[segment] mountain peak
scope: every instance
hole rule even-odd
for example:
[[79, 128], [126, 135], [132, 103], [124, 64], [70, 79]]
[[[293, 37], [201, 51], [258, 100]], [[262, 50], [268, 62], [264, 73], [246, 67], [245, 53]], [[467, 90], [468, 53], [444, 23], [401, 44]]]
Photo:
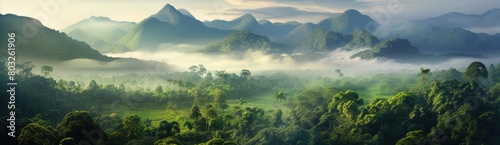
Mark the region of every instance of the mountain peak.
[[253, 20], [257, 21], [256, 18], [251, 14], [247, 13], [243, 15], [236, 19], [237, 20], [248, 20], [255, 21]]
[[179, 9], [177, 10], [183, 14], [183, 15], [188, 16], [194, 18], [194, 17], [190, 12], [185, 9]]
[[500, 14], [500, 9], [499, 8], [495, 8], [490, 10], [489, 10], [481, 15], [485, 16], [490, 15]]
[[95, 16], [93, 15], [89, 18], [87, 18], [91, 20], [104, 21], [111, 21], [111, 19], [107, 17], [101, 16]]
[[186, 16], [185, 15], [178, 11], [176, 8], [169, 4], [166, 4], [159, 12], [152, 16], [153, 17], [161, 21], [176, 25], [177, 24], [178, 24], [182, 16]]
[[342, 14], [335, 17], [329, 18], [326, 19], [321, 21], [318, 25], [324, 28], [335, 32], [339, 32], [343, 34], [350, 34], [354, 32], [359, 29], [365, 29], [365, 27], [372, 24], [376, 26], [377, 25], [375, 21], [368, 16], [363, 14], [358, 11], [354, 9], [345, 10]]
[[345, 11], [341, 14], [343, 15], [352, 16], [360, 16], [364, 14], [361, 14], [358, 10], [352, 9], [350, 9]]
[[255, 28], [260, 26], [260, 25], [256, 19], [253, 15], [247, 13], [240, 17], [232, 21], [232, 22], [236, 22], [238, 24], [233, 27], [230, 29], [237, 30], [248, 30], [255, 29]]

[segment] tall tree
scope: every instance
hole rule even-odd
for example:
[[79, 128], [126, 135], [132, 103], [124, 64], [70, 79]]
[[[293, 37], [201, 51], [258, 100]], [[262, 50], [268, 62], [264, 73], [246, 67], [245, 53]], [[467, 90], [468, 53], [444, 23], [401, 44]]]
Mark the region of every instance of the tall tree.
[[135, 115], [130, 115], [125, 118], [122, 123], [125, 130], [127, 130], [127, 138], [130, 140], [137, 139], [138, 137], [139, 139], [142, 134], [142, 128], [143, 128], [141, 124], [141, 120], [139, 116], [134, 114]]
[[[189, 116], [191, 119], [195, 119], [195, 123], [193, 124], [198, 125], [199, 123], [199, 117], [203, 116], [202, 115], [199, 107], [195, 105], [195, 106], [192, 107]], [[195, 134], [197, 135], [198, 130], [196, 129], [199, 127], [195, 127]]]
[[240, 73], [240, 77], [247, 78], [247, 77], [251, 76], [251, 72], [247, 69], [242, 69]]
[[33, 144], [46, 145], [54, 144], [56, 143], [56, 139], [53, 133], [43, 126], [40, 125], [36, 123], [32, 123], [22, 128], [21, 133], [18, 138], [19, 144], [20, 145], [29, 145]]
[[476, 81], [480, 78], [487, 78], [488, 76], [488, 72], [484, 64], [480, 62], [476, 61], [474, 61], [467, 67], [464, 73], [464, 76], [468, 79], [472, 81]]
[[280, 91], [274, 95], [275, 98], [278, 103], [278, 107], [280, 107], [280, 103], [284, 100], [286, 100], [286, 99], [285, 95], [283, 91]]
[[44, 76], [48, 76], [52, 71], [53, 73], [53, 67], [48, 65], [45, 65], [41, 67], [41, 72]]
[[430, 73], [430, 69], [425, 68], [421, 67], [420, 70], [419, 76], [420, 76], [422, 81], [426, 81], [426, 76]]

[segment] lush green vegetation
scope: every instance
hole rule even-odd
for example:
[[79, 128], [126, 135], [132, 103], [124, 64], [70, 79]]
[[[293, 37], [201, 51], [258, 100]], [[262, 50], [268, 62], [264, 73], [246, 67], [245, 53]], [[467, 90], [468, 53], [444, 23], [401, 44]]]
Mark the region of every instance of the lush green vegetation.
[[[332, 77], [317, 76], [313, 71], [281, 72], [263, 72], [257, 75], [246, 69], [242, 70], [238, 73], [228, 73], [224, 71], [211, 71], [201, 65], [194, 65], [185, 72], [143, 75], [127, 75], [89, 81], [87, 85], [79, 81], [57, 80], [48, 77], [54, 68], [47, 66], [42, 67], [42, 76], [33, 73], [33, 65], [25, 64], [19, 66], [18, 82], [16, 114], [18, 131], [16, 141], [3, 136], [2, 140], [14, 144], [60, 144], [69, 145], [85, 143], [100, 144], [248, 144], [407, 144], [422, 143], [445, 144], [498, 144], [500, 124], [494, 121], [500, 117], [497, 113], [500, 108], [500, 64], [487, 67], [480, 62], [473, 62], [463, 73], [455, 69], [439, 70], [433, 71], [423, 68], [418, 72], [405, 72], [386, 74], [379, 74], [363, 77], [345, 77], [340, 70], [332, 71]], [[148, 86], [137, 81], [146, 78], [144, 82], [148, 82], [147, 76], [157, 79]], [[0, 119], [1, 125], [7, 125], [7, 115]], [[0, 83], [4, 84], [8, 81], [3, 77]], [[136, 81], [136, 85], [124, 83]], [[1, 128], [1, 132], [7, 132], [7, 128]], [[4, 96], [1, 102], [8, 102]], [[0, 73], [7, 72], [3, 68]], [[1, 114], [7, 114], [4, 109]]]
[[287, 46], [277, 43], [271, 41], [268, 37], [259, 35], [258, 34], [254, 34], [248, 31], [236, 31], [230, 35], [223, 41], [216, 44], [211, 45], [207, 47], [202, 51], [206, 53], [228, 53], [236, 51], [243, 52], [247, 51], [248, 49], [252, 49], [256, 51], [258, 50], [267, 53], [274, 53], [278, 54], [280, 53], [289, 51]]
[[[31, 18], [18, 16], [10, 14], [5, 15], [0, 15], [0, 24], [2, 28], [0, 32], [4, 34], [11, 33], [16, 33], [16, 44], [18, 60], [29, 61], [38, 61], [42, 60], [47, 61], [60, 61], [69, 60], [77, 58], [84, 58], [102, 61], [112, 61], [114, 58], [107, 57], [94, 50], [88, 45], [83, 42], [75, 40], [60, 32], [43, 26], [38, 20]], [[1, 35], [0, 39], [7, 40], [8, 35]], [[0, 56], [7, 56], [7, 51], [2, 51]], [[2, 46], [7, 46], [7, 41], [0, 42]]]

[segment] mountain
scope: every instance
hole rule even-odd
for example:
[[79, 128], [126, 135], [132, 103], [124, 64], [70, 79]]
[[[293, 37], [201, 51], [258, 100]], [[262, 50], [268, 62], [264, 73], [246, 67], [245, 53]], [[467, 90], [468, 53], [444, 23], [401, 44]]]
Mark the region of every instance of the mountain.
[[177, 10], [183, 14], [183, 15], [188, 16], [194, 18], [194, 17], [190, 12], [185, 9], [179, 9]]
[[223, 30], [246, 30], [250, 31], [254, 30], [259, 29], [260, 25], [260, 24], [253, 15], [247, 13], [235, 19], [230, 21], [218, 20], [208, 21], [204, 22], [204, 26], [205, 24], [206, 26]]
[[323, 28], [317, 25], [310, 23], [305, 23], [292, 30], [285, 38], [285, 44], [296, 47], [297, 52], [303, 53], [318, 52], [323, 52], [329, 50], [333, 50], [339, 48], [347, 50], [351, 50], [361, 48], [370, 48], [381, 42], [369, 32], [364, 30], [356, 30], [353, 34], [349, 34], [345, 35], [332, 31]]
[[231, 23], [235, 23], [237, 24], [230, 29], [232, 30], [255, 30], [260, 29], [260, 25], [258, 21], [250, 14], [246, 14], [230, 22]]
[[310, 33], [313, 30], [317, 28], [321, 28], [319, 26], [312, 23], [304, 23], [292, 30], [286, 35], [285, 40], [289, 42], [286, 43], [292, 43], [299, 40], [304, 38], [305, 36], [304, 34]]
[[369, 32], [365, 30], [356, 30], [351, 36], [352, 38], [348, 44], [343, 48], [349, 50], [360, 48], [370, 48], [374, 46], [380, 42], [380, 40], [374, 36]]
[[369, 50], [362, 51], [351, 56], [351, 58], [354, 58], [358, 57], [362, 59], [366, 59], [368, 60], [380, 57], [391, 59], [402, 62], [414, 62], [424, 57], [425, 57], [425, 55], [421, 53], [418, 49], [411, 45], [409, 41], [404, 39], [395, 38], [391, 38], [391, 39], [386, 40], [376, 45], [373, 49]]
[[[483, 32], [491, 34], [498, 33], [500, 32], [500, 19], [500, 9], [496, 8], [486, 12], [482, 14], [466, 14], [455, 12], [449, 13], [435, 17], [423, 19], [415, 22], [419, 23], [426, 24], [433, 26], [436, 26], [454, 28], [461, 28], [476, 32]], [[476, 30], [491, 30], [489, 31], [474, 31]], [[496, 31], [490, 31], [495, 30], [496, 27]]]
[[[301, 34], [304, 36], [299, 38], [299, 39], [292, 42], [293, 46], [296, 48], [295, 51], [300, 53], [304, 53], [323, 52], [334, 50], [345, 45], [349, 38], [339, 33], [338, 33], [321, 28], [314, 28], [310, 30], [309, 30], [304, 33]], [[294, 31], [295, 33], [298, 31]]]
[[[0, 27], [1, 25], [0, 33], [4, 34], [11, 33], [16, 33], [16, 60], [21, 61], [63, 61], [81, 58], [90, 59], [100, 61], [111, 61], [115, 59], [103, 55], [86, 44], [84, 42], [75, 40], [63, 33], [43, 26], [39, 21], [33, 18], [25, 17], [9, 14], [5, 15], [0, 15]], [[1, 40], [7, 40], [8, 35], [0, 35]], [[7, 41], [0, 41], [1, 46], [7, 46]], [[1, 52], [1, 56], [6, 56], [7, 51]], [[31, 29], [31, 33], [26, 31]]]
[[[106, 35], [113, 35], [113, 33], [116, 35], [116, 31], [122, 31], [126, 32], [132, 29], [136, 24], [132, 22], [121, 22], [112, 20], [106, 17], [101, 17], [91, 16], [91, 17], [80, 21], [65, 28], [60, 31], [66, 32], [70, 36], [78, 40], [84, 41], [88, 44], [93, 44], [97, 40], [102, 39], [106, 41], [106, 39], [101, 36]], [[114, 36], [117, 37], [123, 37], [122, 36]], [[115, 43], [113, 42], [106, 42], [109, 43]]]
[[273, 23], [267, 20], [261, 20], [257, 21], [257, 20], [253, 15], [249, 14], [245, 14], [235, 19], [230, 21], [219, 20], [207, 21], [203, 22], [205, 26], [225, 30], [244, 30], [249, 31], [256, 34], [263, 35], [268, 37], [274, 41], [282, 41], [284, 36], [296, 27], [301, 24], [296, 22], [282, 23]]
[[157, 13], [143, 20], [124, 36], [118, 40], [117, 45], [128, 48], [133, 51], [145, 48], [156, 49], [160, 44], [165, 43], [177, 44], [180, 43], [186, 43], [207, 44], [214, 41], [219, 41], [229, 34], [230, 32], [207, 27], [201, 22], [193, 17], [184, 15], [170, 4], [167, 4]]
[[477, 54], [489, 55], [500, 52], [500, 39], [497, 37], [482, 33], [479, 34], [468, 31], [461, 28], [450, 28], [434, 26], [424, 24], [406, 23], [401, 25], [386, 27], [388, 28], [379, 28], [374, 34], [376, 37], [384, 39], [394, 37], [405, 39], [407, 39], [415, 46], [425, 53], [435, 54], [454, 53]]
[[205, 48], [202, 52], [207, 53], [223, 53], [240, 52], [244, 52], [248, 50], [255, 50], [262, 51], [266, 53], [279, 54], [288, 52], [288, 47], [284, 45], [277, 43], [273, 42], [268, 38], [264, 36], [252, 33], [248, 31], [238, 31], [233, 33], [229, 36], [223, 41], [216, 44], [211, 45]]
[[328, 18], [323, 20], [318, 23], [318, 25], [326, 29], [344, 34], [350, 34], [356, 31], [356, 30], [374, 27], [377, 27], [378, 25], [375, 21], [368, 16], [361, 14], [359, 11], [352, 9], [346, 11], [341, 14], [334, 17]]

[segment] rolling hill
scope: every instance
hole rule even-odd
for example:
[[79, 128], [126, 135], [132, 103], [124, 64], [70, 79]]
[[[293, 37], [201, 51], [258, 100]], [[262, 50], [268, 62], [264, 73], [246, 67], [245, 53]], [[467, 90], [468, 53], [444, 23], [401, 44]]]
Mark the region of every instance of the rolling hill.
[[[9, 32], [16, 33], [16, 38], [17, 40], [16, 45], [17, 49], [16, 54], [18, 60], [25, 61], [37, 61], [41, 60], [48, 61], [64, 61], [78, 58], [82, 58], [103, 61], [111, 61], [115, 59], [103, 55], [98, 52], [85, 43], [84, 42], [75, 40], [63, 33], [43, 26], [39, 21], [33, 18], [19, 16], [11, 14], [0, 15], [0, 26], [2, 26], [0, 33], [5, 34]], [[7, 35], [0, 35], [1, 40], [7, 40]], [[7, 41], [1, 41], [1, 46], [7, 46]], [[7, 51], [3, 51], [1, 56], [6, 56]], [[27, 32], [26, 28], [33, 30]]]
[[203, 53], [212, 54], [221, 54], [235, 52], [244, 52], [248, 50], [252, 50], [261, 51], [265, 53], [272, 54], [277, 54], [289, 52], [288, 47], [284, 45], [277, 43], [273, 42], [268, 38], [264, 36], [252, 33], [248, 31], [238, 31], [233, 33], [229, 36], [223, 41], [209, 46], [202, 50]]

